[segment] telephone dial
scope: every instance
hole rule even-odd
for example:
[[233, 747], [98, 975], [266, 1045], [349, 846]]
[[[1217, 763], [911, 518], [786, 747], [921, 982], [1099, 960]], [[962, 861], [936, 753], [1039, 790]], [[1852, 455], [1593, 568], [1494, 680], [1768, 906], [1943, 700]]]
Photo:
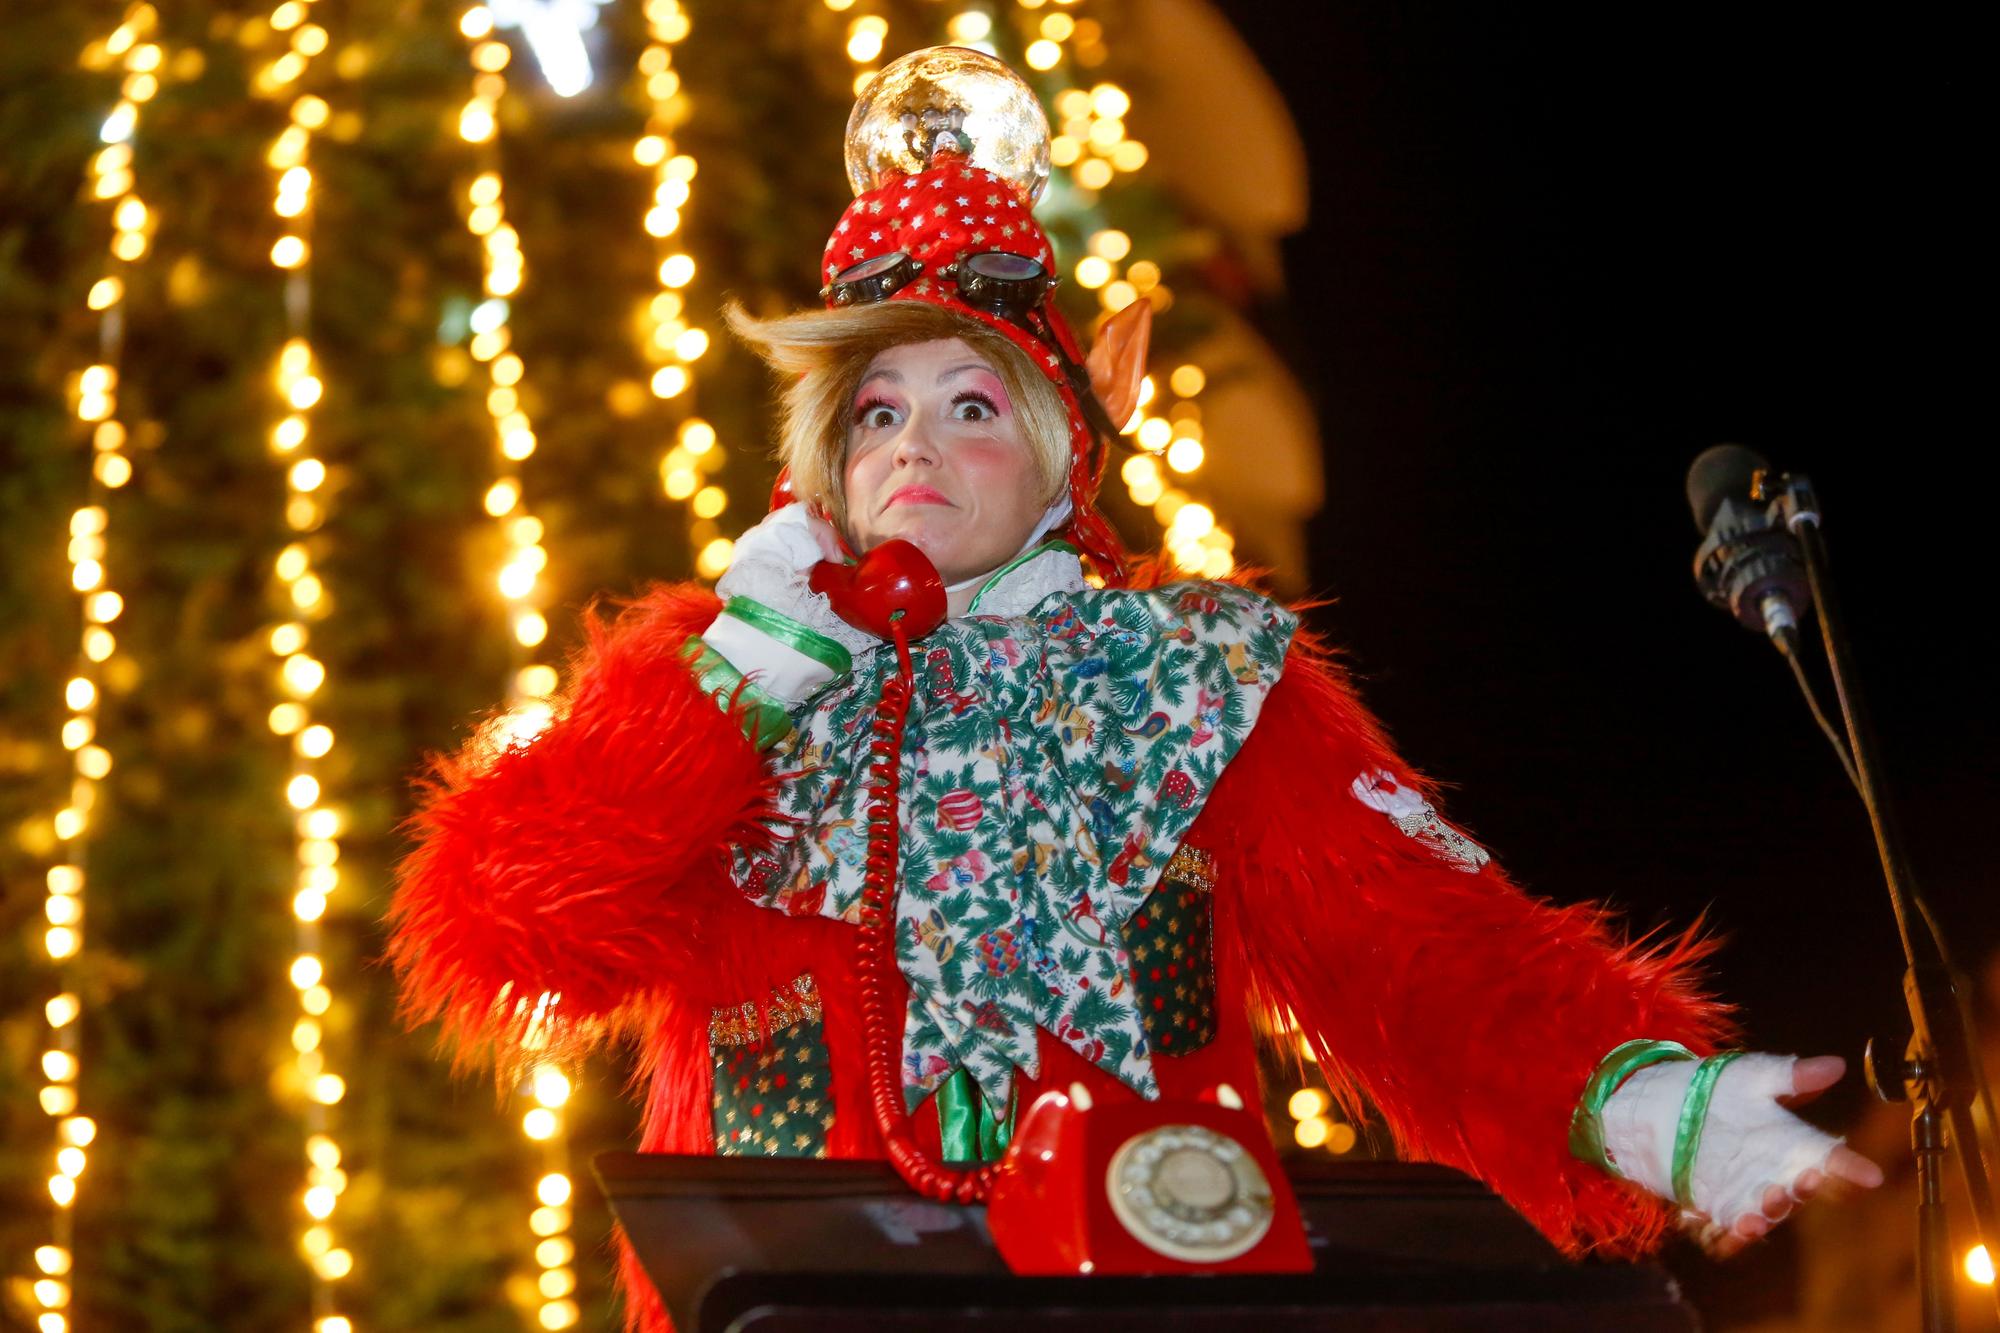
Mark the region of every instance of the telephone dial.
[[901, 1016], [886, 1000], [884, 983], [896, 967], [893, 932], [899, 846], [897, 816], [903, 734], [913, 686], [909, 644], [935, 631], [948, 612], [944, 581], [919, 547], [898, 538], [875, 546], [854, 564], [821, 561], [810, 572], [809, 583], [848, 624], [895, 644], [899, 671], [882, 688], [871, 736], [868, 793], [868, 838], [858, 956], [869, 1095], [887, 1154], [907, 1183], [927, 1198], [988, 1205], [988, 1224], [1002, 1257], [1016, 1273], [1050, 1275], [1310, 1271], [1312, 1264], [1297, 1206], [1260, 1119], [1226, 1083], [1193, 1101], [1123, 1101], [1096, 1106], [1082, 1084], [1044, 1093], [1025, 1113], [1001, 1162], [967, 1170], [948, 1167], [919, 1146], [902, 1100], [899, 1051]]

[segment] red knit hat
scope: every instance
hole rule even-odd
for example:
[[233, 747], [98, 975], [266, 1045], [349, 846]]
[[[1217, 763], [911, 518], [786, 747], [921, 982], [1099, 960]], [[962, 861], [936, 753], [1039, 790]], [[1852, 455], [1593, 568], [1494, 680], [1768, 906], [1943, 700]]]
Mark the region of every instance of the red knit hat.
[[1084, 360], [1073, 333], [1052, 301], [1044, 299], [1035, 311], [1051, 342], [1010, 320], [964, 302], [945, 271], [964, 257], [990, 251], [1019, 255], [1053, 272], [1053, 251], [1023, 192], [1006, 178], [971, 164], [963, 154], [940, 150], [925, 171], [897, 177], [853, 199], [827, 241], [821, 272], [829, 285], [843, 271], [868, 259], [901, 251], [922, 266], [918, 275], [886, 299], [924, 301], [988, 325], [1021, 347], [1057, 389], [1069, 414], [1071, 454], [1068, 490], [1073, 509], [1065, 532], [1109, 583], [1122, 583], [1127, 552], [1095, 504], [1109, 446], [1095, 437], [1064, 367], [1064, 359], [1079, 367]]

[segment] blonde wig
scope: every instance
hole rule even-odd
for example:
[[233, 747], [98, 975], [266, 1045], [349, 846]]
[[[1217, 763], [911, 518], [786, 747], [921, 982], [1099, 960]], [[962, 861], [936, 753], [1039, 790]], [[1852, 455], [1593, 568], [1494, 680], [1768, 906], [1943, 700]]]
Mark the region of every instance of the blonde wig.
[[873, 358], [888, 347], [958, 337], [995, 370], [1019, 418], [1037, 468], [1043, 504], [1053, 503], [1066, 484], [1071, 462], [1069, 413], [1060, 391], [1017, 344], [986, 324], [921, 300], [889, 301], [758, 319], [731, 300], [723, 310], [731, 330], [765, 360], [782, 382], [782, 416], [776, 454], [789, 468], [794, 493], [800, 500], [820, 500], [839, 527], [845, 528], [844, 463], [852, 407], [862, 378]]

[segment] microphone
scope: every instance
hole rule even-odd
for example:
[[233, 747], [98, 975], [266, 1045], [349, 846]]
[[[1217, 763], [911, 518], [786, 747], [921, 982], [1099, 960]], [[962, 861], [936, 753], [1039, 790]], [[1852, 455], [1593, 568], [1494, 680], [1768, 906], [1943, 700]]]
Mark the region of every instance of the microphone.
[[1759, 475], [1773, 473], [1769, 462], [1753, 450], [1733, 443], [1711, 446], [1696, 458], [1687, 475], [1686, 494], [1702, 542], [1694, 557], [1694, 578], [1706, 598], [1752, 630], [1765, 633], [1788, 657], [1796, 649], [1798, 616], [1811, 605], [1810, 587], [1798, 550], [1779, 513], [1780, 503], [1759, 498]]

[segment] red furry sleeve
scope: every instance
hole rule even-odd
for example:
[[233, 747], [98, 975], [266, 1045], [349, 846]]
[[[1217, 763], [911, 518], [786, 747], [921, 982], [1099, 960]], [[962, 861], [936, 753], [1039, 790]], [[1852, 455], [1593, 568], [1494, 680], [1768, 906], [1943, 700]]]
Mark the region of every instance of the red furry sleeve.
[[1669, 1219], [1665, 1207], [1568, 1153], [1569, 1119], [1591, 1069], [1616, 1044], [1635, 1037], [1677, 1040], [1706, 1053], [1729, 1031], [1723, 1006], [1703, 996], [1693, 966], [1713, 947], [1692, 932], [1648, 949], [1628, 942], [1596, 905], [1560, 906], [1524, 894], [1491, 863], [1470, 874], [1437, 857], [1349, 791], [1357, 774], [1386, 769], [1400, 785], [1430, 791], [1399, 761], [1333, 661], [1302, 634], [1248, 741], [1217, 784], [1204, 815], [1204, 835], [1221, 857], [1216, 892], [1240, 895], [1235, 914], [1254, 1006], [1291, 1010], [1344, 1101], [1361, 1091], [1380, 1109], [1403, 1152], [1478, 1175], [1567, 1252], [1638, 1253], [1656, 1244]]
[[434, 757], [408, 825], [416, 845], [398, 867], [388, 954], [400, 977], [403, 1013], [412, 1024], [440, 1016], [462, 1059], [491, 1044], [505, 1067], [521, 1055], [542, 995], [560, 996], [539, 1024], [558, 1046], [584, 1046], [622, 1018], [621, 1007], [664, 985], [699, 951], [703, 906], [728, 887], [721, 868], [725, 844], [759, 842], [777, 783], [740, 727], [739, 706], [725, 712], [701, 690], [681, 655], [682, 644], [712, 621], [720, 606], [711, 592], [693, 585], [660, 585], [633, 603], [610, 626], [588, 620], [589, 640], [572, 663], [571, 684], [549, 725], [528, 744], [502, 748], [484, 733], [454, 755]]

